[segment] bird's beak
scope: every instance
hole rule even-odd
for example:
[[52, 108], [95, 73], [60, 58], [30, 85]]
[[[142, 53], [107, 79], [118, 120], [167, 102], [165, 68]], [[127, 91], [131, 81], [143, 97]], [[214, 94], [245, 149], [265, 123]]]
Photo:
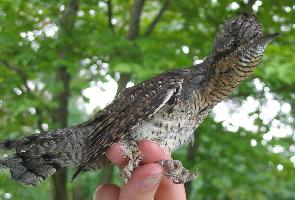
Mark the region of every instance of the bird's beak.
[[273, 33], [275, 34], [271, 34], [258, 38], [255, 43], [256, 43], [256, 45], [260, 46], [264, 46], [271, 42], [277, 37], [279, 36], [279, 33]]

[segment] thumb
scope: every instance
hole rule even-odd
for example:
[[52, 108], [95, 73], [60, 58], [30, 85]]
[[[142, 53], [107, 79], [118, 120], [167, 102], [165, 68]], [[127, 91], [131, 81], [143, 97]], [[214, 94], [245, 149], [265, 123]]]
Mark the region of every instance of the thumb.
[[134, 172], [131, 178], [126, 184], [122, 186], [120, 194], [120, 200], [153, 200], [158, 187], [163, 175], [163, 171], [162, 167], [156, 164], [152, 163], [142, 166], [136, 170]]

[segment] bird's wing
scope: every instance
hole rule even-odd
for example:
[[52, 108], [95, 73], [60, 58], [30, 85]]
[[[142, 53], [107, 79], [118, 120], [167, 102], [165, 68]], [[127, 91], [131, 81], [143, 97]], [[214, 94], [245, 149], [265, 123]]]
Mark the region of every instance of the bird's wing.
[[170, 98], [180, 93], [182, 87], [183, 79], [181, 78], [170, 77], [166, 78], [160, 77], [156, 77], [150, 81], [144, 82], [138, 85], [123, 91], [121, 95], [111, 104], [105, 108], [104, 113], [97, 116], [100, 119], [94, 119], [95, 121], [99, 121], [98, 125], [92, 133], [86, 138], [85, 147], [83, 151], [83, 159], [72, 179], [73, 179], [83, 170], [93, 162], [105, 154], [106, 151], [112, 144], [117, 142], [121, 139], [136, 125], [142, 120], [146, 119], [154, 114], [169, 101]]

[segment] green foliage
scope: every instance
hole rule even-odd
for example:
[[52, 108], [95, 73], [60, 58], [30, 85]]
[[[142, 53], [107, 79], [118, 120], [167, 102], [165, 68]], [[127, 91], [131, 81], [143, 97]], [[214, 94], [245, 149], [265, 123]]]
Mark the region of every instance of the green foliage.
[[[294, 6], [292, 1], [250, 1], [253, 5], [246, 5], [241, 1], [237, 1], [239, 8], [234, 10], [233, 1], [209, 1], [201, 0], [171, 1], [169, 6], [150, 35], [144, 35], [164, 1], [158, 0], [145, 1], [144, 9], [141, 18], [139, 38], [131, 41], [126, 38], [129, 28], [130, 13], [133, 1], [129, 0], [125, 1], [113, 0], [113, 31], [109, 25], [106, 1], [81, 1], [72, 32], [66, 34], [62, 32], [60, 20], [70, 1], [39, 1], [35, 0], [29, 1], [20, 0], [10, 1], [0, 1], [0, 140], [8, 138], [16, 138], [41, 131], [47, 124], [49, 129], [54, 127], [52, 116], [57, 104], [55, 97], [62, 89], [63, 85], [56, 77], [56, 73], [63, 65], [71, 75], [70, 89], [71, 95], [69, 106], [70, 116], [68, 120], [70, 125], [76, 124], [90, 117], [78, 106], [89, 101], [82, 93], [83, 90], [98, 83], [106, 82], [109, 76], [118, 81], [118, 73], [129, 73], [132, 82], [138, 83], [157, 74], [174, 68], [190, 66], [194, 61], [202, 59], [211, 52], [214, 36], [220, 23], [226, 18], [236, 13], [258, 7], [257, 15], [266, 33], [281, 32], [280, 38], [269, 46], [261, 63], [255, 71], [254, 77], [259, 79], [264, 85], [262, 90], [258, 90], [251, 79], [246, 82], [232, 95], [233, 102], [240, 106], [249, 95], [264, 105], [269, 100], [264, 91], [270, 92], [278, 102], [290, 104], [291, 108], [289, 113], [279, 113], [269, 123], [264, 123], [260, 116], [260, 107], [248, 116], [251, 117], [256, 115], [255, 124], [258, 128], [257, 132], [246, 131], [241, 127], [233, 133], [224, 124], [215, 122], [212, 115], [198, 128], [196, 136], [196, 161], [185, 159], [188, 153], [185, 147], [176, 152], [175, 157], [183, 160], [185, 166], [197, 169], [200, 173], [199, 179], [193, 182], [190, 199], [253, 199], [257, 200], [282, 199], [295, 199], [295, 170], [290, 158], [295, 158], [294, 142], [295, 84], [295, 61]], [[12, 199], [51, 199], [51, 189], [50, 180], [46, 181], [36, 188], [29, 188], [9, 180], [8, 171], [0, 171], [0, 199], [6, 199], [5, 193], [12, 193]], [[100, 172], [83, 173], [75, 182], [67, 185], [69, 197], [77, 199], [90, 199], [95, 188], [100, 182], [99, 178]], [[291, 127], [292, 134], [282, 138], [274, 137], [267, 142], [263, 137], [271, 128], [274, 119]], [[272, 148], [279, 144], [285, 151], [278, 153], [273, 153]], [[113, 181], [119, 184], [118, 170]], [[250, 146], [253, 139], [257, 142], [257, 146]], [[283, 170], [278, 170], [278, 165], [283, 165]], [[70, 177], [73, 171], [69, 171]], [[66, 52], [65, 56], [60, 54]]]

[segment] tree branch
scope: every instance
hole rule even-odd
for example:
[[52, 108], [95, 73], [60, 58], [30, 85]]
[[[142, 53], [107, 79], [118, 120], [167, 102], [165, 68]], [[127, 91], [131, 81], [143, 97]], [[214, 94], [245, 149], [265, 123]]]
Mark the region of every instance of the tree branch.
[[77, 11], [78, 11], [79, 4], [79, 0], [70, 0], [69, 4], [67, 6], [65, 11], [60, 20], [60, 26], [62, 31], [66, 32], [70, 32], [72, 30], [75, 20]]
[[112, 5], [112, 0], [109, 0], [106, 2], [108, 6], [108, 21], [109, 27], [113, 33], [115, 32], [114, 27], [114, 25], [112, 23], [113, 14]]
[[[27, 83], [28, 83], [28, 79], [26, 73], [20, 69], [20, 67], [15, 66], [11, 64], [6, 60], [2, 60], [1, 63], [7, 68], [14, 71], [20, 77], [22, 81], [24, 86], [25, 86], [27, 94], [33, 98], [35, 98], [35, 96], [33, 92], [29, 87]], [[40, 108], [36, 107], [37, 123], [38, 129], [42, 132], [44, 131], [42, 127], [42, 124], [44, 120], [42, 116], [42, 110]], [[46, 110], [48, 110], [50, 109], [46, 107]]]
[[144, 3], [145, 0], [135, 0], [133, 6], [131, 13], [131, 17], [129, 25], [129, 31], [126, 39], [133, 40], [139, 36], [139, 30], [140, 18], [142, 11]]
[[130, 74], [125, 73], [121, 73], [120, 75], [120, 79], [118, 81], [118, 86], [116, 94], [116, 98], [118, 96], [121, 91], [125, 89], [127, 84], [130, 80], [131, 77]]
[[[62, 90], [53, 97], [57, 101], [58, 105], [53, 116], [52, 116], [55, 123], [59, 125], [60, 128], [66, 127], [68, 122], [68, 106], [70, 95], [70, 84], [71, 76], [66, 65], [61, 65], [58, 70], [56, 74], [56, 80], [62, 84]], [[60, 20], [60, 29], [61, 29], [60, 33], [64, 37], [70, 37], [73, 30], [74, 25], [79, 5], [79, 0], [70, 0]], [[53, 200], [67, 200], [68, 198], [66, 187], [67, 179], [67, 172], [65, 167], [55, 173], [52, 177], [53, 189]], [[68, 40], [68, 42], [63, 44], [64, 45], [59, 52], [59, 59], [66, 59], [67, 52], [71, 51], [73, 40]]]
[[14, 71], [21, 79], [25, 87], [27, 92], [31, 93], [31, 89], [29, 87], [27, 83], [27, 76], [19, 67], [12, 65], [6, 60], [1, 60], [1, 63], [7, 68]]
[[[194, 134], [195, 135], [194, 140], [192, 145], [188, 145], [187, 150], [187, 157], [186, 155], [187, 160], [188, 160], [194, 164], [196, 163], [197, 147], [197, 142], [195, 141], [198, 141], [196, 137], [199, 136], [199, 131], [196, 130]], [[185, 190], [188, 198], [189, 198], [192, 190], [192, 181], [185, 183]]]
[[242, 11], [245, 12], [250, 13], [250, 15], [253, 11], [252, 7], [256, 1], [257, 0], [248, 0], [248, 2], [243, 4]]
[[155, 28], [157, 24], [160, 20], [161, 17], [167, 9], [170, 3], [170, 0], [165, 0], [161, 8], [158, 13], [153, 20], [149, 26], [144, 34], [144, 36], [147, 36], [151, 34]]
[[44, 130], [42, 126], [44, 120], [43, 119], [41, 110], [39, 108], [35, 108], [36, 110], [37, 119], [37, 123], [38, 129], [42, 132], [44, 132]]

